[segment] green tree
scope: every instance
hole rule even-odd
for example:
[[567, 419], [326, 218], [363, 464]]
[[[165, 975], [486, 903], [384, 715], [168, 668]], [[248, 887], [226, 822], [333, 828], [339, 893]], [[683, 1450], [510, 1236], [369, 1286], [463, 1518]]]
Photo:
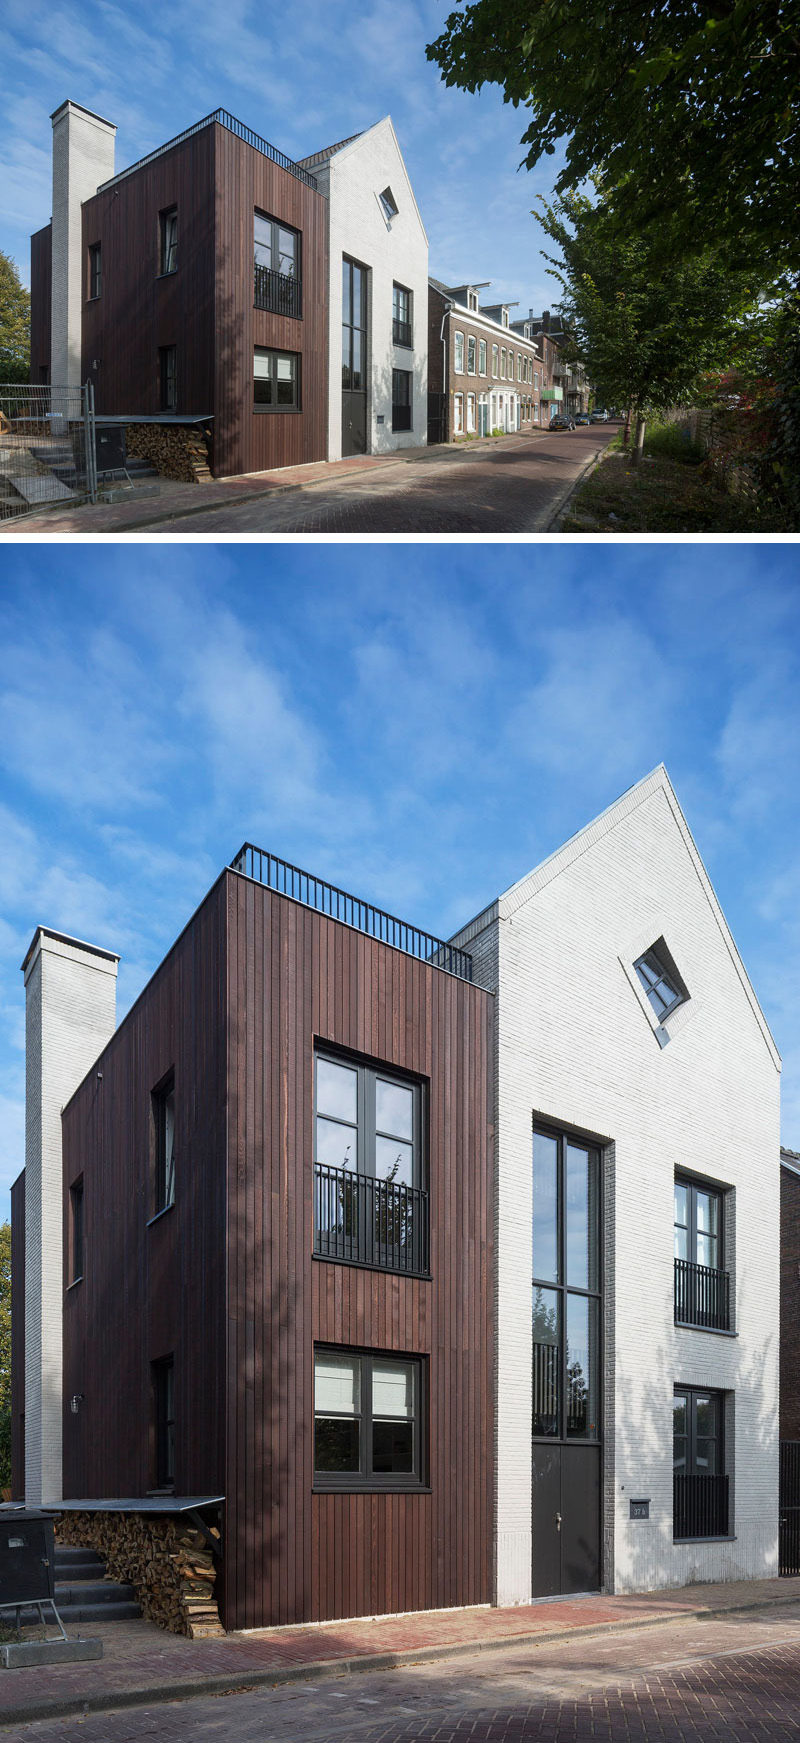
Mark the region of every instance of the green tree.
[[601, 403], [623, 406], [637, 425], [636, 454], [642, 450], [646, 413], [689, 402], [708, 371], [725, 366], [747, 313], [757, 302], [756, 288], [745, 274], [731, 272], [724, 258], [711, 248], [698, 246], [692, 254], [681, 254], [677, 242], [666, 248], [663, 226], [634, 226], [608, 195], [593, 202], [588, 196], [571, 192], [560, 197], [536, 214], [560, 254], [547, 257], [563, 291], [561, 314], [570, 335], [565, 355], [583, 361]]
[[21, 283], [16, 266], [10, 256], [0, 252], [0, 382], [22, 383], [29, 381], [30, 363], [30, 294]]
[[11, 1482], [11, 1226], [6, 1222], [0, 1225], [0, 1488], [10, 1486]]
[[555, 185], [561, 195], [602, 171], [614, 186], [625, 184], [624, 200], [638, 217], [671, 212], [689, 239], [715, 237], [752, 262], [755, 253], [785, 270], [800, 266], [797, 212], [800, 63], [800, 29], [794, 0], [524, 0], [458, 0], [462, 9], [449, 14], [442, 35], [427, 48], [428, 57], [438, 63], [447, 84], [474, 91], [489, 82], [501, 85], [507, 102], [525, 107], [531, 120], [522, 137], [529, 169], [567, 140], [566, 165]]

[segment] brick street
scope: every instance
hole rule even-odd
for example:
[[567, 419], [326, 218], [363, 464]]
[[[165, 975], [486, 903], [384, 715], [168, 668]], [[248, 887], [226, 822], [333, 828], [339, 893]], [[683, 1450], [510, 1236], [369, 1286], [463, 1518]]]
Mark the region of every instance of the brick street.
[[391, 456], [329, 467], [322, 464], [200, 486], [161, 484], [158, 495], [127, 502], [56, 510], [3, 523], [4, 532], [17, 536], [76, 535], [148, 532], [161, 535], [292, 534], [488, 534], [496, 537], [545, 531], [569, 490], [596, 454], [606, 446], [619, 427], [600, 425], [567, 432], [477, 442], [464, 447], [416, 450], [404, 457]]
[[0, 1734], [40, 1743], [131, 1743], [156, 1736], [170, 1743], [222, 1738], [238, 1743], [390, 1743], [532, 1743], [538, 1739], [572, 1743], [591, 1738], [669, 1743], [707, 1743], [721, 1738], [763, 1743], [800, 1737], [800, 1601], [768, 1610], [704, 1619], [686, 1617], [624, 1632], [476, 1652], [473, 1657], [342, 1677], [335, 1673], [278, 1687], [18, 1725], [0, 1730]]

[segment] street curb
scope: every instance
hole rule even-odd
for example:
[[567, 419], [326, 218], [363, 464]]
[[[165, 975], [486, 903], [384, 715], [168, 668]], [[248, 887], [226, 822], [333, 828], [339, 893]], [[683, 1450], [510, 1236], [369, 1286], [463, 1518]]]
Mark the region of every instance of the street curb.
[[594, 455], [585, 465], [578, 476], [562, 495], [545, 526], [537, 530], [545, 532], [558, 531], [556, 524], [588, 474], [601, 460], [607, 451], [610, 444], [596, 451]]
[[492, 1639], [427, 1646], [402, 1651], [359, 1655], [355, 1658], [327, 1659], [226, 1675], [169, 1680], [147, 1688], [117, 1690], [84, 1697], [77, 1696], [14, 1708], [0, 1709], [0, 1736], [12, 1724], [155, 1705], [165, 1702], [252, 1691], [260, 1687], [275, 1687], [295, 1682], [353, 1675], [363, 1672], [396, 1669], [415, 1664], [463, 1657], [522, 1646], [545, 1647], [554, 1642], [642, 1630], [671, 1623], [713, 1620], [786, 1605], [792, 1598], [776, 1597], [721, 1608], [662, 1612], [650, 1617], [553, 1630], [546, 1633], [507, 1635]]

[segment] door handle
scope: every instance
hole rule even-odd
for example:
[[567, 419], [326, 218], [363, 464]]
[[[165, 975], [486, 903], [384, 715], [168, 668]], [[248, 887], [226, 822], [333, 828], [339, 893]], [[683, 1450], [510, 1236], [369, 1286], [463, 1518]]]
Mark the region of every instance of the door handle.
[[562, 1516], [560, 1512], [556, 1512], [555, 1517], [556, 1526], [559, 1533], [561, 1529], [562, 1520]]

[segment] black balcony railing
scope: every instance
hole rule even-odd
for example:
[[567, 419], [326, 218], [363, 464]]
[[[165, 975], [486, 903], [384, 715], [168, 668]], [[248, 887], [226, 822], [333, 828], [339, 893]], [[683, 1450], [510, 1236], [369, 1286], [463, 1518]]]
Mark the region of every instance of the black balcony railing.
[[676, 1258], [674, 1262], [674, 1318], [676, 1324], [725, 1331], [730, 1330], [730, 1280], [727, 1272]]
[[686, 1474], [675, 1472], [673, 1478], [673, 1536], [676, 1541], [728, 1536], [728, 1492], [729, 1480], [726, 1474], [705, 1475], [701, 1474]]
[[416, 1276], [426, 1276], [429, 1271], [429, 1213], [428, 1194], [418, 1188], [322, 1165], [315, 1165], [315, 1218], [314, 1251], [318, 1256]]
[[472, 981], [472, 958], [470, 953], [439, 939], [312, 875], [299, 869], [269, 853], [246, 843], [231, 862], [231, 870], [250, 877], [274, 890], [417, 958], [467, 981]]
[[393, 318], [393, 340], [394, 344], [408, 348], [411, 348], [413, 343], [412, 334], [412, 326], [411, 322], [402, 320], [397, 318]]
[[255, 263], [254, 268], [254, 306], [259, 309], [298, 319], [302, 317], [302, 286], [300, 280], [269, 267]]
[[211, 125], [218, 124], [316, 191], [318, 184], [316, 178], [308, 171], [281, 152], [226, 111], [217, 109], [164, 144], [99, 186], [97, 192], [103, 191], [155, 160]]

